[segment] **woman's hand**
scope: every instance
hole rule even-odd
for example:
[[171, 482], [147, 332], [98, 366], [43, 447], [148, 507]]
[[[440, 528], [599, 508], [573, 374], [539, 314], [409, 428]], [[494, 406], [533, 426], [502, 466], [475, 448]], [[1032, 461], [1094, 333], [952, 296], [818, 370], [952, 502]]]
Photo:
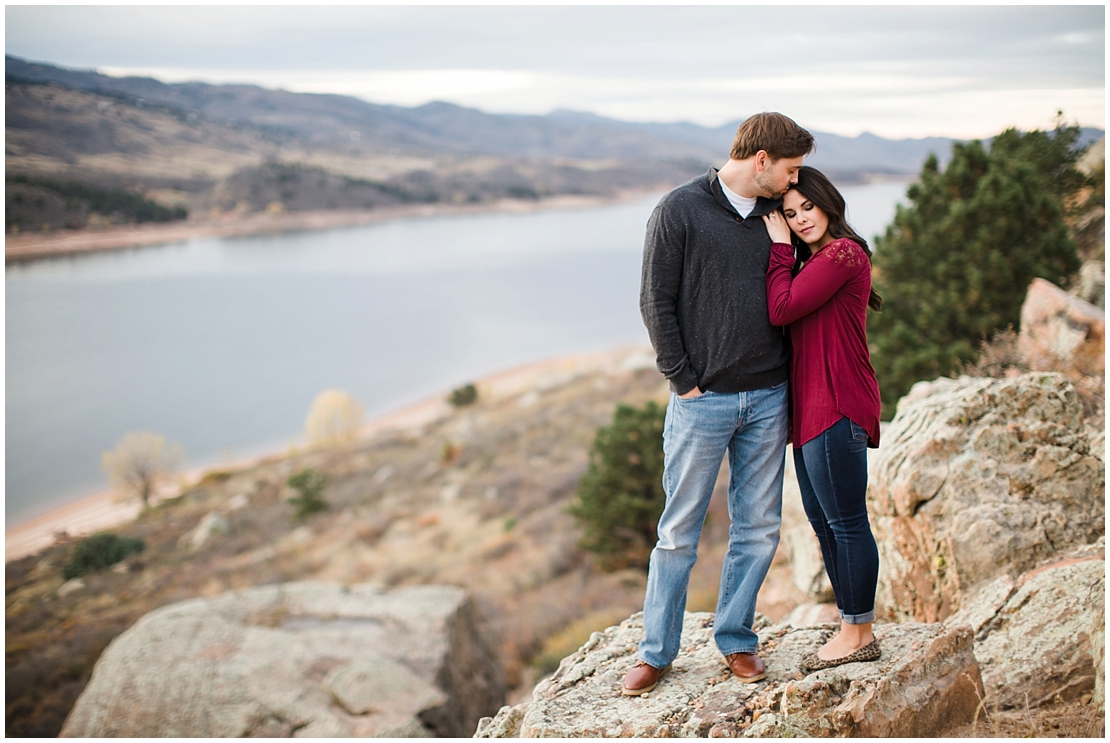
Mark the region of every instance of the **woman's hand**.
[[768, 234], [774, 243], [791, 244], [790, 231], [782, 214], [776, 210], [762, 217], [766, 225]]

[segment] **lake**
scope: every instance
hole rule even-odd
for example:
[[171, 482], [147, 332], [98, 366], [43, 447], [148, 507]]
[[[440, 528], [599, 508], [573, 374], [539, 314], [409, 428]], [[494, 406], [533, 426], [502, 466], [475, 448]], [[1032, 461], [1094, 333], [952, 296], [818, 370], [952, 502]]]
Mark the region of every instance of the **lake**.
[[[6, 268], [6, 519], [10, 526], [108, 486], [99, 460], [126, 432], [150, 429], [184, 445], [190, 466], [280, 450], [299, 440], [311, 400], [324, 389], [344, 388], [362, 403], [369, 417], [395, 410], [489, 374], [529, 362], [648, 341], [638, 310], [640, 260], [645, 224], [659, 194], [624, 204], [529, 213], [414, 218], [330, 231], [225, 239], [196, 239], [183, 243], [14, 264]], [[904, 182], [842, 188], [854, 227], [869, 239], [884, 228], [905, 192]]]

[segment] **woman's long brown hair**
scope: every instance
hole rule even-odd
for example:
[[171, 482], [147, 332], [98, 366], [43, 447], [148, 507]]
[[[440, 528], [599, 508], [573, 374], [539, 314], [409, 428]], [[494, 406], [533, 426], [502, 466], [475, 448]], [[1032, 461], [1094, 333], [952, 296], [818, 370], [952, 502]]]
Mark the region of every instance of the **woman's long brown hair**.
[[[870, 261], [872, 253], [866, 240], [856, 233], [847, 222], [845, 217], [846, 205], [843, 197], [827, 177], [819, 171], [809, 166], [802, 166], [798, 172], [798, 183], [791, 187], [823, 211], [828, 219], [828, 233], [833, 239], [848, 238], [859, 244], [864, 249]], [[871, 287], [868, 306], [876, 311], [881, 311], [882, 297]], [[809, 247], [791, 232], [791, 240], [800, 256], [809, 256]]]

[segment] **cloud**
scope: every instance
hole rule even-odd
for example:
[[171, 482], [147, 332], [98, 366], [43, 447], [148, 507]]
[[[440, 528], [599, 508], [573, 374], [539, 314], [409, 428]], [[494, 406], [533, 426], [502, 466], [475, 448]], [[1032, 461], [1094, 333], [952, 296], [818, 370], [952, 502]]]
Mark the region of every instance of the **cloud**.
[[368, 71], [344, 69], [324, 70], [222, 70], [157, 67], [152, 68], [102, 67], [97, 71], [114, 76], [135, 76], [150, 77], [166, 82], [187, 82], [200, 81], [215, 84], [254, 84], [269, 88], [308, 93], [329, 93], [355, 96], [372, 102], [411, 106], [435, 100], [481, 100], [491, 94], [520, 91], [537, 85], [537, 75], [528, 71], [457, 69], [431, 70], [372, 70]]
[[494, 112], [541, 113], [563, 107], [636, 120], [688, 120], [714, 126], [767, 108], [795, 112], [812, 126], [846, 134], [868, 130], [894, 136], [988, 136], [1004, 125], [1045, 126], [1059, 108], [1085, 125], [1104, 126], [1105, 59], [1103, 6], [780, 6], [731, 6], [331, 6], [311, 9], [293, 6], [9, 6], [6, 11], [7, 52], [31, 59], [122, 73], [145, 73], [163, 80], [196, 79], [213, 82], [247, 82], [294, 91], [351, 94], [374, 102], [410, 105], [441, 99]]

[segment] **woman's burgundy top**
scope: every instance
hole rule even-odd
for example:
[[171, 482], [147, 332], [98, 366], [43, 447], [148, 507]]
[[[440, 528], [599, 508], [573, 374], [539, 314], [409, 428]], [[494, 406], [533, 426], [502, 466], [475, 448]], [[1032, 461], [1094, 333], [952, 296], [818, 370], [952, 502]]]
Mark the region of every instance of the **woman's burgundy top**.
[[791, 392], [793, 404], [793, 443], [800, 448], [845, 416], [865, 429], [869, 436], [869, 446], [878, 447], [881, 404], [876, 376], [871, 364], [866, 335], [866, 315], [871, 283], [870, 259], [862, 247], [850, 239], [840, 238], [829, 243], [806, 263], [796, 276], [791, 275], [795, 260], [793, 246], [780, 243], [773, 244], [766, 281], [770, 320], [773, 325], [788, 325], [793, 352], [791, 360]]

